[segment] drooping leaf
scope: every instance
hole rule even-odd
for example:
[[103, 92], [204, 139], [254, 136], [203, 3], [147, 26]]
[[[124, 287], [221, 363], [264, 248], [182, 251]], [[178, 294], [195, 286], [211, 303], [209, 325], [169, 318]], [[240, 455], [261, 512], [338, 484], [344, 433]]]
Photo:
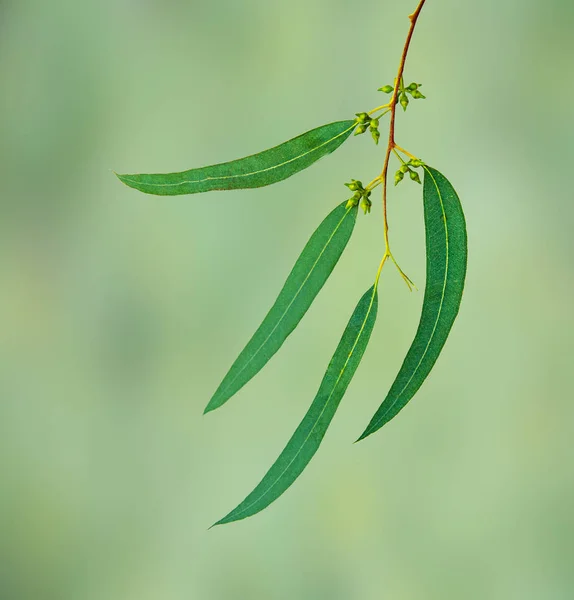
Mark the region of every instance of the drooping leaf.
[[177, 195], [190, 194], [215, 190], [225, 190], [251, 188], [266, 186], [285, 179], [310, 166], [319, 159], [335, 150], [349, 137], [355, 126], [355, 121], [347, 120], [332, 123], [316, 128], [275, 147], [253, 155], [233, 161], [177, 173], [163, 174], [149, 174], [117, 175], [123, 183], [144, 193], [159, 195]]
[[373, 329], [377, 312], [377, 290], [374, 286], [363, 295], [353, 313], [327, 369], [316, 396], [310, 408], [285, 448], [263, 479], [244, 501], [215, 525], [236, 521], [251, 516], [262, 510], [283, 494], [301, 473], [313, 457], [319, 446], [342, 398], [361, 360]]
[[421, 318], [415, 337], [399, 372], [386, 398], [359, 439], [363, 439], [376, 431], [398, 414], [419, 389], [433, 367], [445, 343], [458, 312], [463, 292], [467, 262], [467, 238], [464, 214], [458, 196], [449, 181], [435, 169], [425, 166], [423, 195], [425, 228], [426, 232], [427, 277]]
[[344, 201], [328, 215], [312, 235], [294, 266], [273, 306], [251, 339], [236, 360], [214, 394], [204, 412], [216, 409], [223, 404], [263, 368], [298, 324], [327, 280], [343, 252], [352, 234], [356, 220], [358, 207], [347, 208]]

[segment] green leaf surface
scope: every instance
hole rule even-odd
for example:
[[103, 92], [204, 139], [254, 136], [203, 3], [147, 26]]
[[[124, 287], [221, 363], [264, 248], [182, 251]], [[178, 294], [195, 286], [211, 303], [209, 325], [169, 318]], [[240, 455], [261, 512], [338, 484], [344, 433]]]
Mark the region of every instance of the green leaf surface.
[[347, 208], [344, 201], [328, 215], [312, 235], [294, 266], [273, 306], [253, 336], [232, 366], [206, 407], [205, 413], [218, 408], [255, 376], [278, 350], [300, 321], [325, 283], [341, 256], [352, 234], [356, 221], [357, 207]]
[[218, 525], [243, 519], [260, 512], [285, 492], [301, 473], [314, 455], [320, 444], [342, 398], [361, 360], [373, 329], [377, 312], [377, 292], [375, 285], [363, 295], [353, 313], [327, 369], [316, 396], [310, 408], [285, 448], [263, 479], [244, 501], [226, 516], [214, 525]]
[[359, 440], [363, 439], [376, 431], [398, 414], [418, 390], [432, 369], [445, 343], [458, 312], [463, 292], [467, 262], [467, 238], [464, 214], [458, 196], [449, 181], [435, 169], [424, 166], [425, 173], [423, 194], [425, 227], [426, 233], [427, 277], [421, 318], [415, 337], [398, 374], [388, 394]]
[[163, 174], [148, 174], [116, 175], [123, 183], [144, 193], [159, 195], [179, 195], [221, 190], [255, 188], [269, 185], [285, 179], [305, 169], [324, 156], [334, 151], [348, 138], [355, 127], [355, 121], [347, 120], [332, 123], [316, 128], [275, 147], [253, 155], [233, 161], [177, 173]]

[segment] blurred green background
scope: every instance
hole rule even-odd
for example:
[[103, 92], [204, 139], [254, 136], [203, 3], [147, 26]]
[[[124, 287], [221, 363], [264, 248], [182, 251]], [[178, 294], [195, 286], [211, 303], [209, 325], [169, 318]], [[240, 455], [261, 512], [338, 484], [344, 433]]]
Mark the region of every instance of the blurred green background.
[[[415, 0], [184, 1], [180, 0], [0, 0], [0, 160], [2, 212], [0, 243], [0, 470], [0, 598], [8, 600], [317, 600], [570, 599], [574, 597], [574, 457], [572, 203], [574, 6], [570, 0], [427, 0], [411, 49], [405, 79], [423, 82], [428, 101], [414, 103], [397, 121], [397, 141], [449, 176], [464, 202], [469, 228], [469, 274], [461, 313], [435, 371], [407, 409], [377, 435], [353, 446], [392, 382], [416, 328], [423, 292], [410, 295], [392, 267], [383, 274], [378, 322], [370, 346], [319, 453], [295, 485], [265, 512], [238, 524], [206, 530], [250, 492], [279, 453], [309, 405], [353, 307], [372, 282], [383, 248], [380, 206], [360, 220], [348, 251], [302, 324], [267, 368], [221, 411], [202, 417], [202, 410], [227, 369], [267, 311], [304, 243], [326, 213], [347, 196], [343, 183], [353, 177], [367, 181], [380, 171], [384, 149], [360, 136], [304, 173], [271, 188], [175, 198], [144, 196], [119, 184], [112, 172], [174, 171], [232, 159], [272, 146], [313, 127], [375, 107], [384, 97], [375, 89], [393, 80]], [[420, 187], [407, 183], [392, 191], [390, 210], [392, 247], [405, 271], [424, 289], [424, 243]]]

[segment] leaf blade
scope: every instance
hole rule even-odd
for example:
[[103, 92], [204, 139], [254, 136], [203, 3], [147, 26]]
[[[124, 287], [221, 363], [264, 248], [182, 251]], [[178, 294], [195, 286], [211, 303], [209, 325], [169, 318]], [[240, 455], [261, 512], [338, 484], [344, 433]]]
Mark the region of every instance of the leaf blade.
[[262, 480], [250, 494], [231, 512], [214, 525], [219, 525], [243, 519], [256, 514], [268, 506], [285, 492], [299, 476], [315, 454], [350, 382], [359, 365], [368, 344], [376, 319], [378, 302], [376, 285], [362, 296], [353, 312], [325, 374], [313, 403], [283, 451]]
[[274, 304], [255, 333], [230, 368], [205, 409], [205, 414], [223, 405], [228, 400], [259, 372], [279, 349], [301, 320], [324, 285], [340, 258], [353, 232], [358, 211], [357, 207], [346, 208], [346, 202], [342, 202], [323, 221], [311, 236], [296, 262]]
[[432, 369], [446, 341], [458, 312], [463, 293], [467, 261], [467, 236], [464, 214], [458, 196], [450, 183], [439, 171], [424, 165], [425, 173], [423, 195], [425, 220], [427, 263], [427, 278], [421, 318], [413, 341], [399, 372], [386, 397], [358, 441], [372, 434], [397, 415], [416, 393]]
[[142, 192], [155, 195], [178, 195], [199, 193], [208, 191], [253, 188], [269, 185], [285, 179], [310, 166], [319, 159], [335, 150], [348, 138], [355, 127], [355, 121], [348, 120], [331, 123], [311, 130], [277, 146], [256, 154], [232, 161], [176, 173], [158, 174], [115, 174], [126, 185]]

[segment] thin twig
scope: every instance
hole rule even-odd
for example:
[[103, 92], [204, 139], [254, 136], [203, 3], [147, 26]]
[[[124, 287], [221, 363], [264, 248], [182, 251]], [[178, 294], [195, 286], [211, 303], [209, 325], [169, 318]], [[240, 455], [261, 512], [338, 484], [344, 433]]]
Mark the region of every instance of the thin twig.
[[390, 157], [392, 152], [395, 147], [395, 128], [396, 112], [398, 101], [398, 94], [403, 76], [406, 60], [410, 45], [419, 15], [426, 1], [427, 0], [420, 0], [419, 4], [416, 9], [409, 17], [411, 23], [404, 46], [394, 86], [393, 94], [390, 103], [390, 109], [391, 113], [389, 131], [389, 139], [383, 169], [380, 176], [383, 184], [383, 212], [384, 228], [385, 254], [391, 256], [388, 235], [387, 202], [387, 176]]

